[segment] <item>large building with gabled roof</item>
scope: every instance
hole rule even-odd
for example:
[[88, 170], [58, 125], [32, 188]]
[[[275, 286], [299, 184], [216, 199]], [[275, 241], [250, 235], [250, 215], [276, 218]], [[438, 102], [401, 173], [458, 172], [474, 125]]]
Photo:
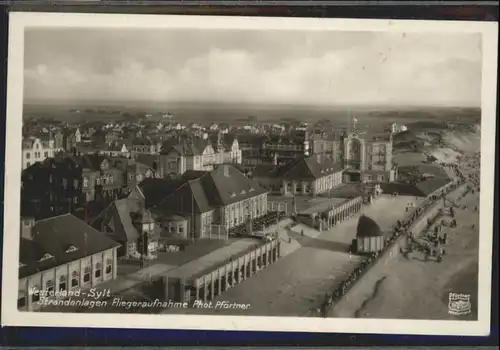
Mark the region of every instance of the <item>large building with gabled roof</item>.
[[341, 163], [336, 163], [329, 158], [318, 155], [300, 157], [281, 166], [273, 166], [265, 165], [256, 167], [253, 172], [254, 179], [263, 186], [281, 195], [308, 195], [315, 196], [332, 190], [342, 184], [342, 177], [343, 167]]
[[162, 227], [168, 226], [168, 218], [173, 215], [185, 217], [187, 226], [180, 235], [178, 231], [175, 235], [187, 238], [208, 238], [214, 225], [220, 226], [227, 230], [244, 224], [249, 218], [253, 219], [263, 216], [267, 213], [267, 190], [258, 185], [258, 183], [246, 176], [233, 166], [229, 165], [222, 165], [211, 171], [188, 171], [179, 179], [168, 180], [158, 179], [147, 179], [140, 184], [137, 191], [130, 193], [136, 196], [139, 190], [145, 199], [145, 207], [150, 210], [154, 218], [161, 223]]
[[156, 258], [156, 253], [158, 249], [158, 240], [159, 228], [148, 210], [144, 208], [144, 201], [133, 196], [115, 200], [92, 221], [92, 226], [114, 240], [120, 243], [121, 246], [118, 251], [118, 256], [134, 259], [140, 259], [145, 258], [152, 259]]
[[35, 310], [44, 306], [44, 297], [53, 300], [65, 299], [73, 293], [94, 287], [102, 283], [117, 278], [117, 250], [120, 244], [92, 228], [84, 222], [71, 214], [66, 214], [34, 222], [33, 218], [24, 217], [20, 219], [21, 227], [19, 262], [19, 275], [18, 308], [22, 310]]

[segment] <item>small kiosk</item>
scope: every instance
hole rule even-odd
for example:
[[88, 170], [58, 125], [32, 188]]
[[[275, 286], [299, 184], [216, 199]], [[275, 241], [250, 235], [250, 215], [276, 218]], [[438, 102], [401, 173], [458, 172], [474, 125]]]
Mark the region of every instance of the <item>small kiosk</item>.
[[374, 220], [367, 216], [363, 215], [359, 218], [357, 227], [356, 242], [356, 252], [359, 254], [368, 254], [380, 252], [384, 248], [385, 244], [385, 237], [381, 230], [379, 226]]

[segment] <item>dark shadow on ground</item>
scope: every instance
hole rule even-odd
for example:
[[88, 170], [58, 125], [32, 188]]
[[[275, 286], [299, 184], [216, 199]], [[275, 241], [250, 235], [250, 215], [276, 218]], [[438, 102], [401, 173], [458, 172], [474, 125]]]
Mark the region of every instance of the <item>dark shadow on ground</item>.
[[332, 251], [339, 252], [343, 252], [347, 253], [349, 251], [350, 245], [345, 243], [336, 242], [315, 238], [310, 237], [306, 235], [302, 236], [298, 233], [289, 230], [289, 236], [296, 240], [303, 247], [307, 247]]

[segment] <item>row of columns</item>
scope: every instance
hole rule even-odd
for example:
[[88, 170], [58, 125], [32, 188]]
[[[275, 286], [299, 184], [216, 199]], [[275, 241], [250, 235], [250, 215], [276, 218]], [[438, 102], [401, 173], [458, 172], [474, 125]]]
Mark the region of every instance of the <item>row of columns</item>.
[[343, 210], [339, 213], [329, 216], [327, 220], [326, 221], [326, 229], [330, 229], [330, 228], [347, 219], [359, 212], [362, 208], [362, 202], [360, 201], [354, 203]]
[[[223, 293], [236, 284], [238, 284], [257, 273], [257, 272], [275, 262], [280, 256], [280, 241], [274, 241], [275, 243], [274, 248], [272, 245], [266, 246], [266, 250], [264, 251], [258, 256], [247, 261], [248, 254], [244, 260], [238, 259], [231, 264], [230, 269], [226, 265], [224, 273], [221, 273], [222, 268], [220, 268], [215, 272], [216, 276], [215, 278], [206, 275], [202, 278], [204, 282], [199, 286], [195, 286], [193, 291], [195, 300], [202, 300], [205, 302], [213, 299]], [[189, 297], [193, 302], [193, 294]], [[268, 251], [267, 247], [272, 247]]]

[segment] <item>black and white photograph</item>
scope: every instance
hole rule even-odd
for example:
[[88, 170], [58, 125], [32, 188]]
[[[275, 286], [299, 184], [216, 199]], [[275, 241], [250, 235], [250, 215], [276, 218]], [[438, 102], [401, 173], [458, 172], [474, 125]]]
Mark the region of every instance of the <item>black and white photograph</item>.
[[17, 325], [137, 327], [342, 332], [389, 332], [477, 335], [489, 333], [496, 107], [497, 23], [417, 21], [242, 18], [171, 16], [13, 13], [11, 17], [8, 87], [2, 318]]

